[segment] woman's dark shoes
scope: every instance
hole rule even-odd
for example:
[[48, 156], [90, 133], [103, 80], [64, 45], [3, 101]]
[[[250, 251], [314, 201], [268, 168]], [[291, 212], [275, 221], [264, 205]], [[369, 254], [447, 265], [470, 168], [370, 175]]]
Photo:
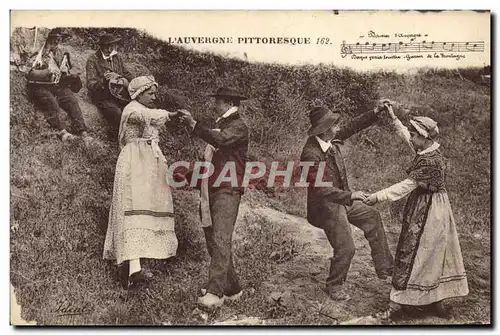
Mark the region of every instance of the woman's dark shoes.
[[423, 315], [424, 308], [419, 306], [401, 305], [391, 302], [389, 306], [390, 307], [387, 313], [387, 319], [391, 321], [402, 321], [421, 318]]
[[390, 302], [389, 307], [389, 309], [386, 313], [386, 314], [385, 318], [390, 321], [400, 321], [406, 319], [407, 319], [407, 309], [404, 309], [403, 306], [392, 302]]
[[131, 289], [136, 288], [147, 282], [147, 281], [155, 276], [150, 270], [146, 269], [142, 269], [137, 272], [135, 272], [131, 275], [129, 275], [129, 262], [125, 261], [119, 265], [117, 271], [118, 275], [118, 279], [123, 289]]
[[141, 285], [142, 284], [146, 282], [146, 279], [144, 275], [142, 269], [141, 271], [135, 272], [129, 276], [128, 281], [128, 289], [134, 289], [140, 287]]
[[135, 272], [131, 275], [128, 278], [128, 289], [135, 289], [139, 287], [148, 282], [148, 280], [152, 278], [153, 274], [149, 271], [141, 270], [142, 271]]
[[440, 301], [429, 305], [428, 310], [428, 311], [431, 315], [446, 319], [452, 319], [453, 317], [450, 307], [446, 307], [443, 302], [444, 301]]
[[408, 315], [406, 313], [403, 309], [398, 309], [400, 310], [393, 310], [389, 311], [388, 315], [388, 319], [391, 321], [401, 321], [409, 319]]

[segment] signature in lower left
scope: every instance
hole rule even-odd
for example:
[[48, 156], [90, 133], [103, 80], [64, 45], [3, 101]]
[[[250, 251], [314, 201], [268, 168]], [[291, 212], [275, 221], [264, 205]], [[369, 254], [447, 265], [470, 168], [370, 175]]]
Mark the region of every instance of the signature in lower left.
[[73, 303], [71, 303], [67, 301], [61, 301], [54, 310], [53, 312], [59, 316], [71, 316], [87, 314], [92, 312], [92, 307], [89, 303], [85, 303], [81, 305]]

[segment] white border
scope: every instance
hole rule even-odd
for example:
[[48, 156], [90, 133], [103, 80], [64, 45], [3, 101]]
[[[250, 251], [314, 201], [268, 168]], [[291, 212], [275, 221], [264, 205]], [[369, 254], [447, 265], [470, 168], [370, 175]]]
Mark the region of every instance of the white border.
[[[280, 4], [274, 1], [267, 0], [239, 1], [222, 1], [212, 2], [184, 0], [161, 6], [160, 1], [144, 0], [140, 1], [122, 0], [116, 2], [97, 0], [88, 0], [84, 2], [53, 0], [34, 1], [16, 2], [12, 9], [152, 9], [277, 9], [331, 9], [332, 5], [340, 9], [376, 9], [395, 9], [491, 9], [496, 16], [500, 13], [498, 0], [494, 2], [481, 0], [469, 1], [447, 1], [423, 0], [416, 2], [389, 1], [372, 3], [368, 1], [350, 1], [335, 3], [328, 1], [311, 0], [292, 3]], [[9, 261], [8, 256], [10, 251], [9, 228], [9, 211], [10, 205], [9, 192], [10, 186], [9, 163], [9, 81], [10, 73], [7, 73], [8, 55], [7, 49], [1, 55], [1, 64], [4, 64], [5, 74], [2, 81], [1, 100], [5, 109], [0, 115], [0, 124], [3, 128], [0, 132], [1, 149], [3, 156], [1, 168], [2, 179], [0, 177], [1, 202], [3, 219], [3, 234], [0, 234], [4, 239], [2, 245], [5, 249], [1, 258], [2, 273], [0, 291], [2, 304], [0, 313], [3, 317], [2, 325], [2, 333], [14, 331], [13, 327], [8, 326], [10, 322], [9, 286]], [[1, 21], [4, 25], [5, 39], [3, 43], [4, 48], [8, 48], [9, 31], [10, 27], [8, 8], [2, 8], [6, 2], [2, 2]], [[101, 329], [90, 330], [94, 332], [124, 331], [126, 328], [114, 329]], [[293, 330], [294, 329], [265, 329], [265, 333]], [[494, 238], [491, 243], [495, 245], [494, 241], [498, 241], [498, 233], [500, 229], [496, 227]], [[456, 332], [458, 329], [439, 329], [440, 332]], [[499, 117], [495, 118], [494, 129], [498, 129]], [[498, 309], [494, 308], [495, 313], [492, 317], [492, 321], [497, 319]], [[210, 330], [205, 328], [204, 332], [217, 333], [219, 329]], [[344, 331], [344, 329], [333, 328], [325, 331]], [[495, 260], [495, 265], [499, 265], [496, 253], [492, 256]], [[498, 147], [497, 139], [494, 135], [494, 148]], [[495, 198], [494, 207], [499, 208], [499, 202]], [[164, 328], [164, 332], [179, 331], [172, 329]], [[414, 328], [410, 331], [424, 332], [428, 329], [419, 330]], [[300, 332], [316, 331], [312, 329], [301, 329]], [[247, 329], [238, 329], [237, 332], [254, 331]], [[73, 332], [82, 332], [86, 330], [75, 328]], [[498, 85], [495, 85], [494, 97], [498, 92]], [[477, 330], [464, 329], [468, 332], [477, 332]], [[396, 329], [397, 333], [406, 329]], [[52, 329], [48, 332], [57, 331], [56, 329]], [[235, 331], [234, 327], [228, 331]], [[495, 33], [491, 36], [496, 36], [496, 26]], [[498, 60], [497, 54], [494, 60]]]

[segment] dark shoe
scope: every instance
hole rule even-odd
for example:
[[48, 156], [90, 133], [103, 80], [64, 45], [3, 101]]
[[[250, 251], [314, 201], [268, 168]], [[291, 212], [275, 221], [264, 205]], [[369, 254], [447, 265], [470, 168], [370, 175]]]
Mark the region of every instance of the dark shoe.
[[391, 321], [399, 321], [408, 320], [409, 318], [409, 316], [403, 308], [396, 310], [390, 310], [389, 312], [388, 319]]
[[443, 302], [444, 301], [440, 301], [429, 305], [428, 310], [429, 311], [431, 315], [446, 319], [452, 319], [453, 317], [451, 312], [451, 308], [445, 306]]
[[388, 321], [393, 322], [408, 320], [412, 319], [418, 316], [418, 312], [415, 308], [415, 306], [402, 305], [395, 303], [391, 301], [389, 305], [389, 310], [385, 312], [387, 317]]
[[346, 293], [345, 288], [343, 285], [337, 285], [335, 286], [329, 286], [324, 289], [324, 290], [331, 299], [337, 301], [343, 301], [348, 300], [350, 299], [350, 295]]
[[404, 320], [407, 316], [407, 312], [403, 307], [403, 306], [398, 304], [391, 301], [389, 305], [389, 309], [387, 312], [387, 319], [390, 321], [397, 321]]
[[142, 271], [134, 272], [133, 274], [129, 276], [128, 281], [128, 289], [134, 289], [139, 287], [143, 284], [146, 283], [148, 278], [147, 277], [143, 269]]
[[402, 305], [395, 303], [391, 301], [389, 305], [389, 310], [388, 310], [382, 314], [386, 315], [382, 318], [391, 321], [401, 321], [406, 320], [406, 321], [414, 319], [418, 319], [425, 316], [425, 307], [421, 306]]

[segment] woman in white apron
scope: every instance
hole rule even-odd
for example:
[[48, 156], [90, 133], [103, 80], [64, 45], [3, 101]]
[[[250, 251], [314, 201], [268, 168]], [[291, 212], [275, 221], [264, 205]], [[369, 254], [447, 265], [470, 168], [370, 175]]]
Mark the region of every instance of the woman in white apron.
[[177, 113], [153, 108], [158, 85], [152, 76], [142, 76], [132, 80], [128, 87], [132, 101], [124, 108], [119, 129], [119, 143], [121, 150], [116, 167], [112, 202], [110, 210], [108, 228], [104, 248], [104, 259], [115, 259], [121, 270], [120, 276], [124, 287], [135, 286], [144, 281], [149, 274], [141, 268], [140, 258], [166, 259], [176, 255], [178, 243], [174, 229], [174, 219], [172, 193], [166, 178], [167, 162], [158, 145], [160, 127]]

